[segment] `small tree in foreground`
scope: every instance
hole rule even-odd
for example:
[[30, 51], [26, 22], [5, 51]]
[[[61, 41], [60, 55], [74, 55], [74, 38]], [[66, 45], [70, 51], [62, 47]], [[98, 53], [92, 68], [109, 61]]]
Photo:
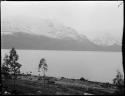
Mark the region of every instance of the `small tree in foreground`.
[[19, 74], [20, 73], [20, 69], [22, 65], [21, 64], [17, 62], [19, 58], [19, 57], [15, 49], [16, 48], [12, 48], [10, 51], [9, 59], [10, 71], [13, 76], [14, 74], [14, 79], [16, 79], [18, 73]]
[[6, 57], [4, 61], [5, 61], [4, 64], [5, 65], [6, 64], [8, 66], [10, 74], [12, 75], [14, 83], [14, 91], [15, 89], [15, 81], [18, 73], [19, 74], [20, 73], [20, 69], [22, 65], [21, 64], [17, 62], [19, 58], [19, 57], [15, 49], [16, 48], [12, 48], [10, 51], [10, 54], [7, 56]]
[[124, 79], [122, 74], [118, 71], [117, 72], [116, 76], [113, 80], [113, 84], [117, 86], [118, 87], [124, 86]]
[[39, 73], [42, 69], [43, 74], [44, 84], [45, 86], [45, 75], [46, 77], [45, 73], [47, 72], [48, 68], [48, 66], [45, 59], [43, 57], [40, 61], [40, 62], [38, 66], [38, 71]]
[[1, 79], [8, 79], [9, 77], [9, 71], [10, 73], [9, 66], [9, 57], [6, 53], [5, 56], [3, 60], [3, 64], [1, 64], [1, 70], [2, 76], [5, 76]]
[[80, 81], [86, 81], [86, 79], [82, 77], [81, 76]]
[[2, 60], [4, 61], [1, 67], [1, 71], [4, 75], [4, 77], [12, 76], [10, 77], [12, 77], [14, 82], [14, 85], [13, 88], [14, 86], [13, 91], [14, 95], [15, 93], [15, 81], [18, 73], [19, 74], [20, 73], [20, 69], [22, 65], [21, 64], [17, 62], [19, 58], [18, 54], [16, 52], [15, 48], [13, 48], [10, 50], [10, 54], [9, 55], [5, 55], [4, 59]]
[[117, 75], [116, 76], [113, 80], [113, 84], [117, 86], [118, 90], [116, 91], [115, 91], [114, 95], [124, 95], [124, 79], [122, 74], [118, 71], [117, 70]]

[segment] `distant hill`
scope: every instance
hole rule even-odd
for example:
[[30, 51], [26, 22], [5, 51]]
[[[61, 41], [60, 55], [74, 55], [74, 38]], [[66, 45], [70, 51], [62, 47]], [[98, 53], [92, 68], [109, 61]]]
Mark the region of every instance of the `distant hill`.
[[[1, 48], [4, 49], [9, 49], [14, 46], [15, 48], [20, 49], [24, 49], [43, 50], [63, 50], [82, 51], [121, 51], [121, 46], [114, 41], [113, 42], [111, 45], [104, 43], [103, 45], [99, 44], [94, 43], [96, 42], [94, 41], [90, 40], [84, 35], [79, 33], [74, 29], [63, 25], [58, 22], [54, 22], [50, 20], [44, 19], [27, 18], [23, 18], [7, 18], [2, 19], [1, 26]], [[97, 43], [99, 41], [97, 40], [96, 40]]]
[[63, 39], [51, 38], [46, 36], [29, 34], [27, 33], [18, 32], [18, 33], [2, 35], [1, 38], [1, 48], [4, 49], [9, 49], [14, 46], [17, 49], [26, 49], [43, 50], [66, 50], [83, 51], [121, 51], [120, 46], [116, 45], [108, 46], [100, 46], [95, 44], [87, 39], [85, 39], [81, 41], [79, 41], [71, 39]]

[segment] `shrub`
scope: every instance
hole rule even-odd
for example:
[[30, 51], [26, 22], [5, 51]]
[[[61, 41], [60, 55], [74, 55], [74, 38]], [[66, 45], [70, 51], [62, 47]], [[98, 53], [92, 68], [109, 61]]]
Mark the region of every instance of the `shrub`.
[[81, 76], [80, 81], [85, 81], [86, 79], [82, 77]]

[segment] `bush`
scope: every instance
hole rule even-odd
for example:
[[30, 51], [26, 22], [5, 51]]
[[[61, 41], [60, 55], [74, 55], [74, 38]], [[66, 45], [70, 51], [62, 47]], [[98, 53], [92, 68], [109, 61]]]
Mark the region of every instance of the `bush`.
[[82, 77], [81, 76], [80, 81], [85, 81], [86, 79]]
[[113, 80], [113, 84], [117, 86], [118, 90], [113, 94], [116, 95], [124, 95], [124, 79], [122, 75], [119, 71], [117, 71], [117, 75], [116, 76]]
[[122, 74], [118, 71], [117, 70], [117, 75], [116, 76], [113, 80], [113, 84], [117, 86], [118, 87], [123, 87], [124, 85], [124, 79]]
[[66, 79], [63, 77], [61, 77], [61, 80]]

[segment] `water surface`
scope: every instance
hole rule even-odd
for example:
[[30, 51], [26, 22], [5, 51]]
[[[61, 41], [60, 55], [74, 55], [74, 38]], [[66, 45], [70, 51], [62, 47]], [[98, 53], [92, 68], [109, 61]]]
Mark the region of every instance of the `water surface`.
[[[87, 51], [58, 51], [40, 50], [17, 50], [17, 52], [19, 56], [19, 63], [21, 63], [22, 64], [21, 71], [25, 73], [31, 71], [33, 72], [31, 73], [38, 75], [38, 65], [41, 58], [45, 58], [47, 60], [48, 68], [47, 75], [52, 76], [59, 77], [63, 76], [64, 77], [73, 78], [77, 78], [84, 77], [89, 80], [107, 82], [111, 82], [113, 78], [114, 78], [116, 74], [116, 70], [120, 69], [119, 70], [123, 73], [122, 66], [122, 52], [105, 52]], [[2, 57], [4, 57], [5, 53], [9, 53], [10, 50], [5, 49], [1, 49], [2, 54], [1, 52]]]

